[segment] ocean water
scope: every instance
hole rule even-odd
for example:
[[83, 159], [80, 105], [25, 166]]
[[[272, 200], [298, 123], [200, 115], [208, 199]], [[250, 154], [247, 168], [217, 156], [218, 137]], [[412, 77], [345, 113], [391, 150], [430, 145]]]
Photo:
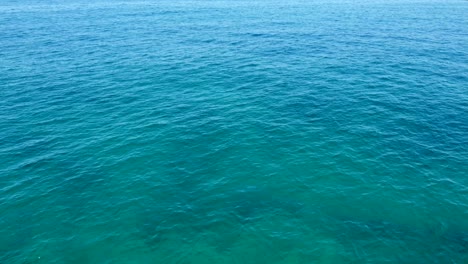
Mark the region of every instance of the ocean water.
[[242, 0], [44, 1], [2, 0], [0, 10], [0, 264], [65, 263], [410, 263], [468, 263], [468, 1], [371, 0], [367, 1]]

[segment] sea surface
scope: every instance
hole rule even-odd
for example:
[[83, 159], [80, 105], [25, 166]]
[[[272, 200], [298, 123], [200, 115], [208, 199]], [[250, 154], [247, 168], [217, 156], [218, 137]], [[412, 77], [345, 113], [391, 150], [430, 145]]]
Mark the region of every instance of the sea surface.
[[13, 264], [228, 263], [256, 264], [295, 263], [468, 263], [468, 1], [371, 0], [367, 1], [326, 0], [226, 0], [61, 1], [1, 0], [0, 5], [0, 264]]

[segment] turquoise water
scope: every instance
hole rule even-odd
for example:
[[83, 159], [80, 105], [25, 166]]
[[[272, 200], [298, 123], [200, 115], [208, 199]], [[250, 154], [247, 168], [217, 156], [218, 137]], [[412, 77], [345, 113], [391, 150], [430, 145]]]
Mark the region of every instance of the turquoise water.
[[156, 1], [21, 1], [3, 0], [0, 5], [0, 263], [398, 263], [468, 263], [468, 1], [281, 1], [265, 0], [243, 1], [194, 0]]

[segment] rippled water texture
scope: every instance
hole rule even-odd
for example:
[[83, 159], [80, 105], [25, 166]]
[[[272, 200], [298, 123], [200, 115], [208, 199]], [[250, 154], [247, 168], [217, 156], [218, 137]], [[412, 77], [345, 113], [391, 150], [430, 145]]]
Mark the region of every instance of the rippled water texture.
[[264, 0], [244, 1], [192, 0], [126, 2], [2, 0], [0, 10], [0, 262], [8, 264], [55, 263], [373, 263], [468, 263], [468, 1], [344, 1], [282, 1]]

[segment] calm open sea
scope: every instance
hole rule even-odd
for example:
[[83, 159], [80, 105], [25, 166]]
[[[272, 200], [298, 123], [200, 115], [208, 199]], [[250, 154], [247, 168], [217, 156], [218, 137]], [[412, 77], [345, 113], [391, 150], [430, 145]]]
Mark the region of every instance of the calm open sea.
[[456, 0], [440, 1], [394, 0], [386, 1], [226, 0], [60, 1], [2, 0], [0, 6], [0, 264], [205, 263], [468, 263], [468, 1]]

